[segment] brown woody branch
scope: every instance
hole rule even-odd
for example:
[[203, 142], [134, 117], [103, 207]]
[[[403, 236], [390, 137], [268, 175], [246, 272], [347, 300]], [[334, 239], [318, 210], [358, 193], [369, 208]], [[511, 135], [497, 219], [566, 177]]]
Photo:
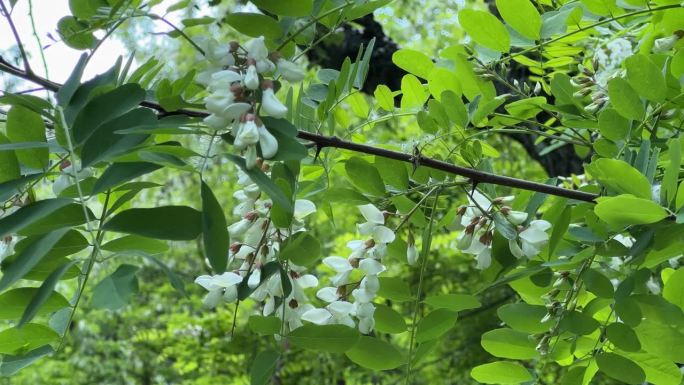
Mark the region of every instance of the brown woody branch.
[[[450, 174], [462, 176], [468, 178], [475, 184], [486, 183], [539, 192], [586, 202], [594, 202], [598, 195], [580, 191], [499, 175], [478, 170], [459, 166], [420, 155], [415, 155], [343, 140], [334, 136], [326, 136], [301, 130], [297, 132], [299, 138], [314, 143], [317, 148], [321, 149], [327, 147], [339, 148], [361, 153], [392, 159], [446, 172]], [[56, 92], [61, 85], [31, 73], [27, 73], [9, 63], [0, 56], [0, 71], [5, 72], [42, 86], [49, 90]], [[175, 115], [182, 115], [194, 117], [205, 117], [209, 115], [206, 111], [188, 110], [183, 109], [171, 112], [167, 111], [157, 103], [145, 101], [140, 105], [155, 110], [162, 116]]]

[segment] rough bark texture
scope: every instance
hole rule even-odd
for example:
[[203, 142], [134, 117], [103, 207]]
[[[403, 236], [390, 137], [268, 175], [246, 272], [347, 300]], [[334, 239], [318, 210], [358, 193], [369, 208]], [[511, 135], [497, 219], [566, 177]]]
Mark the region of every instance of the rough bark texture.
[[[371, 39], [376, 39], [368, 77], [362, 91], [371, 94], [379, 84], [384, 84], [394, 90], [400, 89], [401, 79], [406, 72], [393, 64], [392, 59], [393, 53], [399, 49], [398, 44], [385, 34], [381, 24], [371, 14], [350, 23], [343, 25], [339, 33], [328, 38], [320, 45], [309, 51], [308, 56], [311, 63], [326, 68], [339, 68], [346, 57], [355, 58], [361, 45], [366, 46]], [[531, 158], [540, 163], [550, 177], [561, 176], [566, 176], [583, 172], [582, 159], [577, 156], [572, 146], [566, 145], [542, 156], [540, 153], [546, 144], [535, 145], [536, 136], [532, 135], [516, 134], [511, 136], [515, 140], [521, 144]], [[521, 82], [529, 75], [527, 68], [512, 61], [508, 71], [507, 76], [511, 82], [516, 79]], [[502, 94], [508, 90], [499, 90]], [[548, 94], [546, 98], [553, 98]]]

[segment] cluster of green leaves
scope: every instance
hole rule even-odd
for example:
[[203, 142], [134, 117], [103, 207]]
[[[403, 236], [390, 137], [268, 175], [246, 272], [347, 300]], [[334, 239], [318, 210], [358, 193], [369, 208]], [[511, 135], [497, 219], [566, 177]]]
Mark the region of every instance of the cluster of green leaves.
[[[389, 245], [390, 270], [381, 276], [372, 336], [341, 325], [305, 325], [284, 336], [285, 345], [272, 342], [282, 329], [279, 317], [255, 315], [256, 303], [239, 313], [239, 321], [254, 351], [247, 359], [251, 384], [263, 384], [301, 366], [304, 378], [320, 359], [367, 368], [369, 375], [409, 381], [430, 378], [431, 357], [450, 354], [446, 338], [456, 334], [494, 291], [513, 292], [517, 300], [493, 305], [501, 325], [481, 324], [490, 330], [476, 330], [481, 349], [495, 359], [480, 355], [460, 368], [480, 383], [513, 384], [547, 380], [569, 385], [608, 381], [680, 385], [682, 376], [677, 364], [684, 364], [684, 269], [678, 262], [684, 242], [684, 181], [680, 181], [684, 46], [681, 40], [664, 52], [654, 52], [655, 40], [677, 35], [684, 27], [684, 11], [677, 1], [593, 1], [496, 0], [499, 17], [475, 4], [459, 11], [458, 21], [472, 43], [442, 47], [437, 55], [407, 48], [393, 53], [393, 62], [406, 72], [398, 90], [380, 84], [372, 96], [360, 93], [372, 62], [373, 40], [338, 69], [321, 69], [306, 87], [287, 89], [288, 118], [263, 120], [280, 144], [270, 174], [245, 167], [244, 160], [223, 147], [220, 153], [248, 174], [273, 202], [270, 219], [281, 229], [292, 224], [295, 199], [313, 199], [321, 209], [319, 228], [297, 234], [282, 245], [278, 261], [264, 271], [287, 277], [287, 262], [313, 267], [323, 254], [344, 254], [345, 235], [330, 235], [355, 222], [349, 207], [371, 202], [396, 215], [397, 240]], [[195, 135], [216, 139], [193, 118], [159, 117], [139, 104], [152, 96], [167, 111], [201, 106], [202, 91], [190, 70], [174, 79], [156, 79], [163, 63], [153, 57], [129, 75], [130, 60], [89, 81], [81, 81], [86, 56], [56, 95], [57, 104], [25, 94], [5, 94], [0, 103], [10, 106], [0, 141], [0, 196], [4, 202], [17, 196], [26, 200], [18, 210], [0, 219], [0, 236], [18, 234], [24, 237], [3, 264], [0, 282], [0, 317], [12, 325], [0, 332], [1, 374], [10, 375], [61, 345], [94, 267], [106, 266], [107, 273], [88, 293], [93, 308], [120, 310], [139, 293], [140, 264], [111, 262], [123, 257], [140, 257], [161, 268], [181, 294], [185, 285], [160, 257], [169, 249], [164, 241], [201, 240], [201, 253], [215, 274], [226, 271], [229, 240], [222, 201], [214, 174], [204, 168], [210, 159], [187, 146]], [[602, 196], [594, 204], [529, 192], [517, 193], [511, 207], [553, 223], [548, 245], [532, 260], [515, 259], [507, 245], [517, 231], [498, 219], [492, 247], [492, 265], [460, 287], [451, 282], [471, 259], [452, 250], [456, 234], [450, 231], [464, 180], [422, 166], [326, 149], [312, 157], [296, 137], [297, 129], [328, 133], [397, 149], [413, 146], [424, 155], [487, 171], [524, 169], [529, 163], [500, 134], [537, 134], [540, 156], [570, 144], [587, 161], [586, 174], [567, 183]], [[357, 19], [390, 1], [254, 1], [263, 13], [231, 13], [222, 19], [227, 27], [245, 36], [266, 36], [269, 46], [290, 57], [345, 21]], [[93, 30], [117, 28], [121, 21], [142, 14], [156, 21], [161, 18], [136, 9], [137, 1], [70, 1], [72, 13], [57, 26], [68, 45], [81, 49], [97, 47]], [[601, 68], [585, 58], [593, 54], [590, 42], [611, 39], [599, 26], [621, 25], [621, 33], [639, 42], [639, 51], [627, 58], [613, 78], [603, 85], [596, 79]], [[163, 170], [193, 181], [196, 196], [181, 205], [167, 203], [131, 208], [132, 200], [160, 186], [146, 180]], [[70, 185], [53, 198], [36, 187], [45, 178], [53, 178], [69, 161], [93, 172], [84, 177], [61, 173]], [[214, 17], [192, 17], [169, 35], [188, 40], [187, 29], [214, 24]], [[420, 267], [411, 269], [403, 262], [414, 233], [420, 234]], [[529, 84], [510, 83], [508, 70], [512, 61], [530, 70]], [[589, 109], [590, 96], [574, 97], [591, 78], [593, 100], [602, 100], [599, 110]], [[492, 198], [510, 192], [504, 188], [481, 184], [478, 188]], [[71, 281], [72, 300], [56, 290], [63, 281]], [[327, 372], [364, 382], [342, 368]], [[171, 13], [191, 4], [182, 0], [168, 9]], [[244, 301], [251, 292], [243, 283], [238, 297]], [[46, 128], [54, 132], [55, 139], [47, 140]]]

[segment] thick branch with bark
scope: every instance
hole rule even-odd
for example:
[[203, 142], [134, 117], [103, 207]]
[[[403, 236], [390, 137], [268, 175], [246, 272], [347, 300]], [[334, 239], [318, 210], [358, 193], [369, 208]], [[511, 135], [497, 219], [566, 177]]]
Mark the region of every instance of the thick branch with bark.
[[[391, 89], [396, 90], [401, 88], [401, 78], [407, 73], [392, 62], [392, 55], [401, 47], [385, 34], [381, 24], [374, 19], [372, 13], [354, 21], [360, 28], [348, 23], [343, 25], [339, 34], [326, 39], [317, 47], [309, 51], [307, 55], [311, 63], [326, 68], [339, 68], [347, 57], [355, 58], [361, 46], [367, 46], [372, 39], [376, 39], [375, 47], [371, 57], [372, 65], [362, 91], [372, 95], [376, 87], [381, 84], [387, 85]], [[541, 151], [546, 147], [545, 143], [537, 144], [537, 135], [513, 134], [511, 138], [520, 143], [530, 157], [541, 165], [550, 177], [561, 176], [566, 176], [583, 173], [583, 160], [575, 152], [573, 146], [566, 145], [541, 156]], [[511, 84], [515, 78], [522, 84], [528, 75], [527, 68], [513, 60], [509, 65], [509, 70], [505, 75]], [[500, 95], [510, 91], [499, 87], [497, 91]], [[534, 131], [534, 126], [529, 128]]]
[[[317, 148], [333, 147], [371, 155], [379, 156], [433, 169], [468, 178], [475, 184], [486, 183], [504, 186], [549, 194], [587, 202], [593, 202], [597, 195], [580, 191], [499, 175], [478, 170], [459, 166], [438, 160], [417, 155], [394, 151], [368, 145], [342, 140], [336, 137], [322, 135], [300, 130], [297, 135], [300, 139], [312, 142]], [[0, 57], [0, 71], [5, 72], [42, 86], [51, 91], [57, 91], [61, 85], [15, 67]], [[157, 103], [145, 101], [142, 106], [156, 110], [160, 116], [177, 115], [184, 115], [194, 117], [205, 117], [209, 115], [206, 111], [186, 110], [180, 110], [168, 112]]]

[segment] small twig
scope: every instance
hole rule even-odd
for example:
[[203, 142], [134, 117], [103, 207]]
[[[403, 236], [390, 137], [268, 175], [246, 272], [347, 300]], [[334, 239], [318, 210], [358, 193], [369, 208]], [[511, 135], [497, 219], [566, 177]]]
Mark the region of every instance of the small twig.
[[33, 72], [31, 69], [29, 62], [28, 57], [26, 53], [20, 37], [11, 16], [4, 3], [4, 1], [0, 0], [0, 7], [4, 15], [8, 22], [17, 44], [24, 64], [24, 71], [28, 74], [32, 74]]

